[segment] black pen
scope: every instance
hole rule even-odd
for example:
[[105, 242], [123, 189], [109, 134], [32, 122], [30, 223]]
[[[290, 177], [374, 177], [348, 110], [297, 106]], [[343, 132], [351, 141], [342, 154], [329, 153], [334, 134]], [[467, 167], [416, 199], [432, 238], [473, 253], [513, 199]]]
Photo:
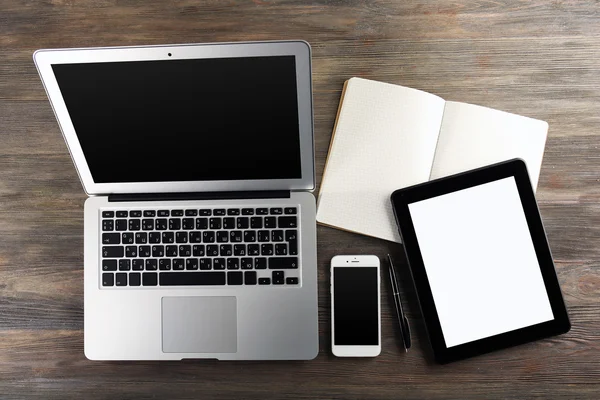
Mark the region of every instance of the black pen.
[[391, 257], [388, 253], [390, 280], [394, 299], [401, 333], [404, 346], [406, 352], [411, 346], [410, 330], [409, 326], [408, 321], [403, 311], [402, 304], [399, 291], [399, 287], [394, 268], [393, 262]]

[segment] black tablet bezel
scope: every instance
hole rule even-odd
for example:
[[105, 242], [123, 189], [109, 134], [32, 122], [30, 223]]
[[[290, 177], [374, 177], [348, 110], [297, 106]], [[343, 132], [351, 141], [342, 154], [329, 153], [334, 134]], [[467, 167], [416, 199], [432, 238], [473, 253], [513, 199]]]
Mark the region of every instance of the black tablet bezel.
[[[420, 305], [426, 328], [436, 361], [440, 363], [446, 363], [546, 337], [568, 332], [571, 327], [555, 270], [552, 257], [525, 163], [520, 158], [500, 163], [398, 190], [392, 194], [391, 201]], [[409, 204], [506, 178], [514, 177], [525, 215], [554, 317], [553, 320], [448, 348], [446, 346], [441, 327], [409, 209]]]

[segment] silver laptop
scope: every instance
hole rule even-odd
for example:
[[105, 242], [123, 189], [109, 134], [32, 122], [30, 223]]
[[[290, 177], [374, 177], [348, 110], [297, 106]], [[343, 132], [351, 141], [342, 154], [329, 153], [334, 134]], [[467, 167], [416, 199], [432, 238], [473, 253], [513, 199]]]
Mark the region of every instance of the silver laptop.
[[312, 359], [318, 354], [318, 323], [315, 209], [313, 127], [310, 46], [302, 41], [43, 50], [34, 53], [35, 63], [89, 200], [85, 202], [84, 251], [85, 356], [95, 360], [171, 360], [205, 358], [225, 360], [282, 359]]

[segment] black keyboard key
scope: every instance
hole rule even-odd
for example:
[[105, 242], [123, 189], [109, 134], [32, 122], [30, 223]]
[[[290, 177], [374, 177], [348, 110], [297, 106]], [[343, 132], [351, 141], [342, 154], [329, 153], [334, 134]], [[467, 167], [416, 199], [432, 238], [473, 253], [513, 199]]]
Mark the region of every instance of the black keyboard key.
[[147, 231], [154, 230], [154, 219], [143, 219], [142, 222], [142, 230]]
[[126, 246], [125, 256], [129, 258], [134, 258], [138, 256], [137, 254], [137, 250], [138, 250], [137, 246]]
[[297, 214], [297, 209], [294, 207], [286, 207], [284, 210], [284, 214], [290, 215], [293, 214]]
[[158, 264], [156, 259], [146, 259], [145, 265], [145, 269], [148, 271], [156, 271], [157, 269]]
[[256, 211], [256, 215], [268, 215], [269, 211], [268, 212], [268, 208], [257, 208]]
[[237, 229], [248, 229], [249, 227], [249, 218], [247, 217], [238, 217], [237, 220], [236, 225]]
[[283, 241], [284, 237], [284, 234], [282, 230], [273, 230], [271, 233], [271, 240], [274, 242], [279, 242]]
[[199, 259], [199, 269], [202, 270], [211, 270], [212, 268], [212, 259], [208, 258], [203, 258]]
[[[179, 218], [170, 218], [169, 221], [169, 230], [180, 230], [181, 228], [181, 219]], [[174, 212], [175, 211], [173, 211], [172, 216]]]
[[224, 218], [223, 219], [223, 229], [234, 229], [235, 227], [235, 218], [231, 217], [226, 217]]
[[244, 231], [244, 242], [255, 242], [256, 240], [256, 231], [250, 230], [246, 231]]
[[275, 255], [287, 255], [287, 245], [284, 243], [279, 243], [275, 245]]
[[253, 269], [253, 259], [248, 257], [243, 257], [245, 258], [241, 258], [241, 269], [247, 270], [249, 269]]
[[116, 228], [114, 228], [118, 231], [126, 231], [127, 229], [127, 220], [125, 219], [119, 219], [117, 220], [116, 221]]
[[119, 218], [126, 218], [128, 215], [128, 211], [117, 211], [116, 213], [116, 217]]
[[273, 270], [272, 275], [273, 284], [284, 284], [284, 272], [282, 271], [274, 271]]
[[196, 218], [196, 229], [199, 230], [204, 230], [208, 228], [208, 218], [204, 218], [200, 217], [202, 218]]
[[210, 224], [209, 222], [210, 229], [221, 229], [221, 218], [215, 217], [211, 218], [210, 219]]
[[167, 244], [175, 243], [174, 242], [174, 232], [162, 232], [162, 243]]
[[102, 276], [102, 286], [114, 286], [114, 274], [110, 273], [103, 273]]
[[129, 276], [129, 286], [140, 286], [141, 282], [141, 274], [139, 273], [130, 273]]
[[151, 256], [151, 247], [149, 246], [143, 245], [145, 246], [139, 246], [138, 251], [138, 256], [141, 257], [146, 258]]
[[230, 231], [230, 241], [236, 243], [242, 242], [243, 237], [242, 236], [242, 232], [237, 230], [233, 230], [235, 231]]
[[117, 271], [117, 260], [102, 260], [102, 270], [105, 271]]
[[102, 236], [102, 244], [120, 244], [120, 237], [119, 233], [103, 233]]
[[261, 285], [270, 285], [271, 281], [271, 279], [269, 278], [259, 278], [258, 282], [260, 286]]
[[260, 230], [262, 231], [258, 231], [258, 241], [261, 242], [266, 242], [270, 241], [270, 232], [265, 230]]
[[190, 232], [189, 235], [189, 242], [192, 243], [201, 243], [202, 239], [202, 235], [201, 232]]
[[179, 256], [184, 257], [190, 257], [191, 255], [191, 246], [189, 245], [180, 245], [179, 248]]
[[168, 224], [168, 220], [164, 218], [160, 218], [155, 220], [155, 229], [159, 231], [167, 230]]
[[298, 245], [297, 240], [292, 240], [288, 242], [289, 249], [288, 254], [291, 255], [298, 255]]
[[255, 269], [266, 269], [267, 267], [267, 259], [263, 257], [259, 257], [254, 259]]
[[195, 225], [195, 221], [194, 218], [184, 218], [182, 221], [182, 229], [186, 230], [190, 230], [194, 229]]
[[240, 215], [240, 210], [238, 209], [228, 209], [227, 211], [227, 215], [234, 216]]
[[260, 245], [258, 244], [248, 244], [247, 247], [247, 252], [249, 256], [256, 256], [260, 255]]
[[152, 248], [152, 257], [159, 258], [164, 256], [165, 249], [163, 245], [153, 245]]
[[103, 211], [102, 213], [102, 217], [105, 218], [113, 218], [114, 216], [114, 211]]
[[169, 210], [159, 210], [157, 214], [160, 217], [168, 217], [170, 214]]
[[298, 257], [274, 257], [269, 259], [269, 269], [298, 269]]
[[281, 216], [283, 217], [278, 217], [278, 227], [281, 228], [296, 228], [297, 226], [297, 217], [295, 216]]
[[219, 243], [225, 243], [229, 241], [229, 233], [226, 231], [218, 231], [216, 234], [218, 244]]
[[176, 243], [187, 243], [188, 241], [188, 234], [189, 233], [180, 231], [175, 233], [175, 239]]
[[127, 286], [127, 273], [116, 273], [116, 286]]
[[149, 235], [149, 243], [161, 243], [161, 233], [159, 232], [150, 232]]
[[226, 267], [224, 258], [215, 258], [213, 261], [213, 269], [216, 270], [224, 270]]
[[256, 271], [245, 271], [244, 274], [244, 283], [247, 285], [256, 285], [257, 281], [257, 276]]
[[228, 258], [227, 261], [227, 269], [230, 270], [235, 270], [239, 269], [239, 259], [237, 258]]
[[241, 210], [241, 214], [244, 215], [254, 215], [254, 209], [250, 208], [244, 208]]
[[105, 231], [113, 231], [114, 229], [114, 221], [112, 220], [103, 220], [102, 223], [102, 230]]
[[184, 214], [183, 210], [172, 210], [171, 212], [171, 216], [183, 216]]
[[122, 246], [103, 246], [102, 249], [102, 254], [104, 258], [120, 258], [124, 256], [124, 247]]
[[138, 244], [146, 244], [148, 241], [148, 234], [145, 232], [139, 232], [135, 234], [135, 243]]
[[293, 285], [299, 284], [298, 283], [298, 278], [296, 277], [290, 277], [286, 278], [286, 284]]
[[136, 259], [132, 260], [132, 270], [137, 271], [143, 271], [144, 269], [144, 260], [140, 259]]
[[193, 209], [187, 209], [189, 210], [185, 210], [185, 216], [197, 216], [197, 210]]
[[230, 285], [242, 285], [243, 283], [243, 273], [241, 272], [227, 272], [227, 284]]
[[261, 247], [261, 255], [273, 255], [274, 251], [273, 248], [273, 244], [262, 244]]
[[264, 227], [267, 228], [276, 228], [276, 217], [265, 217], [264, 220]]
[[204, 243], [214, 243], [215, 239], [215, 235], [214, 232], [210, 231], [206, 231], [202, 233], [202, 239]]
[[144, 272], [142, 275], [142, 282], [143, 286], [157, 286], [158, 278], [158, 274], [154, 272]]
[[226, 213], [225, 209], [216, 209], [214, 210], [213, 211], [213, 215], [218, 216], [224, 216]]
[[250, 227], [253, 229], [262, 229], [263, 225], [262, 227], [263, 218], [261, 217], [252, 217], [250, 220]]
[[178, 246], [176, 245], [167, 245], [166, 248], [166, 256], [169, 257], [177, 257], [178, 253], [177, 248], [178, 250]]
[[271, 208], [270, 210], [270, 214], [273, 215], [279, 215], [283, 214], [283, 212], [282, 208]]
[[232, 245], [221, 245], [219, 246], [220, 248], [219, 255], [222, 256], [229, 256], [233, 255]]
[[202, 216], [210, 216], [212, 215], [212, 211], [209, 209], [200, 209], [199, 211], [199, 215]]
[[163, 271], [166, 270], [171, 270], [171, 260], [169, 259], [160, 259], [159, 262], [159, 270]]
[[226, 281], [226, 277], [225, 272], [164, 272], [160, 274], [160, 286], [174, 286], [197, 285], [225, 285]]
[[246, 254], [246, 245], [244, 244], [235, 244], [234, 247], [234, 251], [233, 255], [236, 256], [245, 256]]
[[206, 255], [209, 256], [218, 256], [219, 254], [219, 246], [217, 245], [207, 245], [206, 248]]
[[134, 242], [134, 234], [132, 233], [123, 233], [122, 236], [122, 244], [133, 244]]
[[204, 257], [205, 255], [205, 246], [203, 245], [193, 245], [192, 248], [192, 255], [195, 257]]
[[129, 230], [132, 231], [137, 231], [141, 229], [141, 220], [139, 219], [130, 219], [129, 222]]
[[286, 230], [285, 233], [285, 240], [288, 241], [297, 240], [297, 231], [295, 230]]
[[155, 217], [156, 213], [154, 210], [144, 210], [143, 212], [143, 216], [146, 217]]
[[172, 269], [175, 270], [183, 270], [185, 269], [184, 264], [184, 259], [178, 258], [177, 259], [173, 259], [172, 264]]
[[185, 260], [186, 266], [186, 270], [197, 270], [198, 268], [198, 260], [194, 258], [189, 258]]
[[131, 211], [129, 212], [129, 216], [133, 218], [138, 218], [142, 217], [142, 212], [139, 210], [134, 210], [136, 211]]

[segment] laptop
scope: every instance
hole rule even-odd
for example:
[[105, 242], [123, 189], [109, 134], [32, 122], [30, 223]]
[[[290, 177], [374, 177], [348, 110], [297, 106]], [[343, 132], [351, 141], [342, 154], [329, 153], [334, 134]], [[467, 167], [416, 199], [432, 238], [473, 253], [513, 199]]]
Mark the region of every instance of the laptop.
[[178, 360], [182, 359], [271, 360], [313, 359], [318, 353], [318, 321], [315, 200], [311, 192], [315, 186], [310, 45], [302, 41], [37, 50], [34, 60], [88, 199], [84, 208], [84, 345], [86, 357], [93, 360]]

